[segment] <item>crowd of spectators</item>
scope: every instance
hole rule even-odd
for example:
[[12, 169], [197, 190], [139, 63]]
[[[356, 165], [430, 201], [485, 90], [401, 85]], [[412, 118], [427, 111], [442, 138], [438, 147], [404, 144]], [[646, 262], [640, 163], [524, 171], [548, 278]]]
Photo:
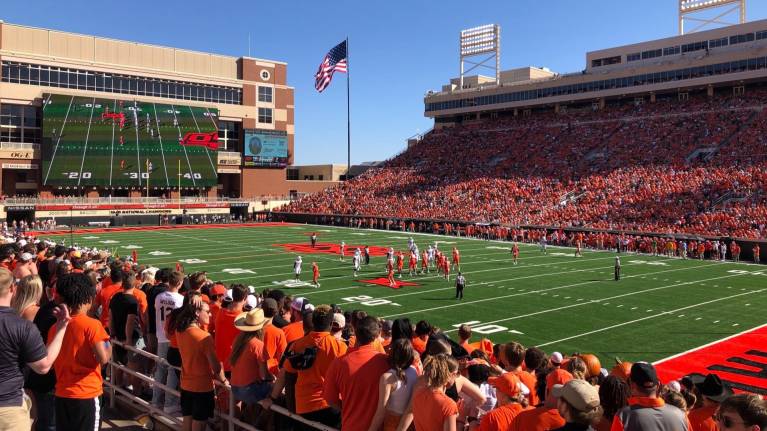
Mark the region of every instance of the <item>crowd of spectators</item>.
[[[608, 370], [594, 354], [547, 352], [511, 341], [493, 344], [487, 339], [474, 339], [470, 326], [460, 326], [457, 340], [423, 320], [413, 324], [409, 319], [383, 320], [363, 311], [327, 305], [313, 305], [305, 297], [292, 297], [277, 289], [258, 292], [239, 284], [227, 286], [209, 279], [204, 272], [185, 275], [180, 268], [153, 268], [97, 250], [71, 247], [29, 238], [2, 245], [0, 268], [0, 357], [0, 430], [30, 429], [31, 419], [36, 430], [98, 429], [104, 377], [169, 414], [183, 417], [183, 430], [219, 429], [227, 425], [214, 414], [227, 406], [232, 395], [240, 419], [261, 429], [310, 430], [315, 428], [271, 411], [276, 403], [308, 420], [344, 430], [509, 430], [520, 431], [575, 430], [616, 431], [767, 430], [767, 402], [757, 395], [737, 394], [716, 374], [691, 374], [677, 381], [661, 382], [651, 364], [620, 362]], [[101, 367], [111, 359], [134, 371], [154, 376], [154, 386], [124, 373], [110, 374]], [[164, 359], [156, 364], [136, 352], [144, 350]], [[29, 265], [31, 273], [20, 278], [13, 276], [20, 266]], [[176, 398], [158, 384], [181, 391]]]
[[456, 220], [524, 225], [571, 226], [662, 233], [679, 233], [759, 239], [767, 237], [767, 111], [763, 110], [767, 92], [755, 89], [746, 96], [730, 97], [691, 96], [689, 100], [607, 106], [603, 110], [537, 114], [484, 121], [430, 132], [424, 139], [390, 161], [332, 189], [309, 195], [282, 208], [286, 211], [322, 214], [373, 215], [389, 217]]

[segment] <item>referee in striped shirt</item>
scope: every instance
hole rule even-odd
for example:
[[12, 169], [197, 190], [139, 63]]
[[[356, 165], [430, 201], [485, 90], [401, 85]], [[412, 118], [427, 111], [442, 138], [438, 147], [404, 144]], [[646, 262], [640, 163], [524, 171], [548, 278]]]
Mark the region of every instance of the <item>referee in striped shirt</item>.
[[465, 278], [460, 271], [458, 274], [456, 278], [456, 299], [463, 299], [463, 291], [466, 283]]

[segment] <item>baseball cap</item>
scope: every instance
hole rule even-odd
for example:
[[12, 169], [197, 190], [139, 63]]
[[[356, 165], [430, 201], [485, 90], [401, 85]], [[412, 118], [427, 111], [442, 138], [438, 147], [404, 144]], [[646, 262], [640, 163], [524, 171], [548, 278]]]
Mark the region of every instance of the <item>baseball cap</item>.
[[496, 377], [492, 377], [488, 379], [488, 383], [493, 386], [498, 390], [510, 397], [513, 397], [520, 393], [520, 387], [521, 383], [518, 377], [512, 373], [505, 373], [500, 376]]
[[312, 312], [315, 310], [315, 306], [307, 302], [304, 306], [304, 313], [307, 313]]
[[254, 309], [258, 307], [258, 298], [251, 294], [246, 297], [246, 304], [252, 309]]
[[569, 372], [561, 368], [557, 368], [549, 373], [546, 377], [546, 387], [547, 391], [551, 390], [555, 385], [563, 385], [573, 379], [573, 375]]
[[217, 283], [219, 284], [214, 284], [210, 291], [211, 295], [225, 295], [227, 291], [227, 290], [223, 284]]
[[304, 303], [308, 304], [308, 300], [306, 298], [302, 297], [296, 297], [298, 298], [294, 298], [291, 304], [291, 307], [293, 310], [300, 311], [305, 308], [304, 307]]
[[333, 326], [334, 326], [340, 329], [344, 328], [346, 324], [346, 320], [343, 314], [341, 313], [334, 313], [333, 320]]
[[33, 254], [26, 252], [21, 254], [20, 259], [22, 261], [29, 261], [33, 259], [34, 259], [35, 256]]
[[645, 362], [637, 362], [632, 365], [630, 375], [630, 381], [641, 387], [650, 388], [658, 384], [657, 374], [654, 367], [650, 364]]
[[277, 314], [278, 314], [279, 308], [278, 310], [278, 305], [276, 300], [272, 298], [266, 298], [262, 301], [261, 306], [261, 308], [265, 310], [270, 310], [270, 314], [273, 316]]
[[563, 385], [554, 385], [552, 389], [551, 395], [557, 398], [562, 398], [569, 404], [579, 411], [585, 412], [590, 411], [596, 408], [600, 405], [599, 395], [597, 389], [590, 385], [586, 380], [574, 379]]
[[559, 352], [553, 352], [550, 358], [550, 361], [554, 364], [558, 365], [562, 363], [563, 359], [563, 355]]

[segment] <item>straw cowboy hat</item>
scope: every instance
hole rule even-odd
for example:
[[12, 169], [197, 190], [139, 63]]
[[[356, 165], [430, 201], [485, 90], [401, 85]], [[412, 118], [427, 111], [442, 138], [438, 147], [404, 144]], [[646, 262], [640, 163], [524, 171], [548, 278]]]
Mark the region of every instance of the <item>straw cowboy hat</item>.
[[251, 331], [256, 331], [263, 328], [263, 327], [272, 320], [264, 317], [263, 309], [259, 308], [252, 309], [253, 310], [239, 314], [235, 320], [234, 324], [237, 329], [248, 332]]

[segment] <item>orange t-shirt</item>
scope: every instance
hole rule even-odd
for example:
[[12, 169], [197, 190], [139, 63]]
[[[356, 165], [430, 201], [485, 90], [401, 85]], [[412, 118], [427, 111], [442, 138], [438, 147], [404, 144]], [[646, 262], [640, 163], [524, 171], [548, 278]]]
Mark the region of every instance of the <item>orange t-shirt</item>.
[[535, 375], [527, 371], [520, 370], [518, 371], [512, 371], [512, 374], [516, 375], [523, 384], [528, 387], [530, 392], [528, 396], [529, 405], [533, 406], [537, 406], [539, 403], [539, 398], [536, 391], [537, 379]]
[[133, 288], [133, 294], [136, 299], [138, 303], [139, 309], [139, 318], [141, 322], [142, 327], [145, 328], [147, 323], [142, 319], [146, 314], [148, 307], [148, 303], [146, 294], [138, 288]]
[[213, 382], [213, 376], [207, 356], [208, 352], [214, 351], [212, 336], [208, 333], [196, 326], [191, 326], [184, 331], [177, 333], [178, 346], [182, 361], [182, 369], [180, 383], [181, 389], [191, 392], [208, 392], [213, 391], [214, 387]]
[[413, 418], [416, 431], [421, 431], [442, 430], [445, 419], [458, 413], [458, 409], [456, 403], [442, 392], [431, 389], [427, 387], [423, 387], [414, 391], [412, 398], [412, 406]]
[[253, 337], [248, 344], [243, 350], [235, 364], [231, 366], [231, 375], [230, 382], [232, 386], [246, 386], [264, 379], [260, 372], [260, 364], [265, 361], [265, 352], [264, 343], [256, 337]]
[[347, 350], [347, 346], [328, 332], [312, 332], [294, 342], [292, 350], [297, 353], [302, 353], [305, 349], [316, 346], [318, 349], [316, 358], [312, 367], [306, 370], [295, 370], [288, 360], [284, 363], [285, 371], [298, 374], [295, 391], [296, 405], [296, 413], [303, 414], [321, 410], [329, 406], [323, 397], [323, 388], [325, 377], [332, 361], [336, 358], [344, 355]]
[[708, 406], [694, 409], [689, 412], [688, 417], [690, 423], [692, 427], [690, 431], [718, 431], [718, 427], [712, 416], [716, 413], [718, 406]]
[[476, 351], [476, 347], [468, 343], [468, 340], [464, 340], [460, 345], [462, 347], [466, 350], [468, 354], [471, 354], [475, 349]]
[[558, 412], [557, 408], [549, 408], [541, 406], [537, 408], [520, 412], [513, 422], [511, 431], [547, 431], [564, 426], [565, 421]]
[[[375, 339], [371, 344], [372, 348], [376, 351], [380, 353], [387, 354], [383, 342], [379, 339]], [[348, 341], [348, 347], [353, 348], [357, 347], [356, 340], [356, 335], [351, 335]]]
[[519, 403], [510, 403], [492, 410], [482, 417], [479, 428], [479, 431], [509, 430], [514, 422], [514, 420], [524, 409]]
[[286, 337], [287, 343], [290, 343], [303, 337], [304, 337], [303, 321], [298, 321], [289, 324], [283, 327], [282, 329]]
[[279, 361], [287, 347], [287, 340], [284, 331], [270, 323], [264, 326], [263, 334], [264, 333], [265, 356], [267, 363], [267, 367], [271, 373], [277, 375], [279, 371]]
[[417, 337], [413, 337], [411, 341], [414, 349], [420, 354], [422, 355], [425, 351], [427, 342], [416, 336]]
[[210, 322], [208, 330], [208, 332], [213, 333], [215, 332], [215, 322], [218, 315], [218, 314], [222, 308], [220, 303], [214, 302], [209, 305], [210, 309]]
[[346, 355], [333, 361], [326, 375], [323, 390], [323, 395], [328, 404], [340, 404], [339, 400], [343, 399], [342, 422], [344, 431], [364, 431], [368, 429], [375, 413], [378, 403], [378, 392], [376, 388], [382, 375], [390, 368], [386, 355], [378, 351], [372, 343], [367, 345], [349, 349]]
[[[101, 367], [96, 358], [93, 351], [93, 346], [109, 340], [109, 336], [99, 321], [81, 313], [73, 316], [66, 330], [58, 357], [54, 363], [56, 378], [55, 395], [62, 398], [85, 399], [95, 398], [101, 395], [103, 382]], [[56, 327], [52, 326], [48, 334], [48, 343], [52, 341], [56, 333]]]
[[223, 363], [224, 371], [231, 371], [231, 366], [228, 360], [232, 350], [233, 342], [240, 331], [233, 325], [236, 317], [243, 311], [239, 308], [233, 310], [227, 309], [223, 309], [219, 312], [216, 320], [215, 349], [218, 360]]
[[102, 288], [97, 294], [94, 301], [94, 306], [98, 308], [100, 305], [101, 309], [101, 313], [99, 319], [104, 327], [107, 328], [109, 324], [109, 304], [113, 296], [118, 292], [122, 290], [122, 282], [114, 284], [110, 284], [105, 287], [102, 284]]

